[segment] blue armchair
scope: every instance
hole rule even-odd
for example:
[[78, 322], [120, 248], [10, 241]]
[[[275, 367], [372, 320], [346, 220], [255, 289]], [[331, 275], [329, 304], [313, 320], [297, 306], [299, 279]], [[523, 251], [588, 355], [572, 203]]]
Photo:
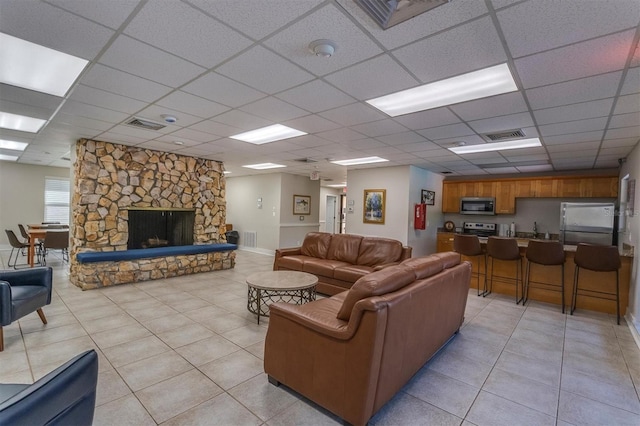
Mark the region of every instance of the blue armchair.
[[44, 324], [48, 324], [46, 318], [41, 308], [46, 305], [50, 304], [52, 291], [52, 267], [43, 267], [41, 268], [33, 268], [14, 271], [0, 271], [0, 352], [4, 351], [3, 327], [9, 325], [13, 322], [30, 313], [36, 311]]
[[0, 425], [91, 425], [93, 420], [95, 406], [98, 371], [98, 357], [93, 349], [77, 356], [31, 385], [25, 384], [0, 384]]

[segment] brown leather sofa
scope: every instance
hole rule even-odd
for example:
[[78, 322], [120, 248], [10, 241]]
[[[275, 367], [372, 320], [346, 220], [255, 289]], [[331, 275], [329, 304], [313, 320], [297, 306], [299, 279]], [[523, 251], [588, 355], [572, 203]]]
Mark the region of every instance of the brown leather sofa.
[[301, 247], [280, 249], [276, 249], [273, 270], [288, 270], [308, 272], [318, 277], [317, 291], [324, 294], [331, 295], [336, 294], [350, 288], [361, 277], [372, 272], [397, 264], [411, 257], [412, 247], [404, 247], [400, 241], [385, 238], [367, 237], [351, 234], [335, 234], [320, 232], [311, 232], [306, 235]]
[[402, 388], [405, 383], [458, 331], [463, 322], [471, 274], [471, 263], [461, 261], [458, 253], [448, 252], [407, 260], [400, 264], [367, 275], [356, 282], [351, 289], [331, 297], [300, 305], [277, 303], [270, 305], [270, 319], [265, 343], [264, 366], [270, 382], [277, 385], [282, 383], [352, 424], [363, 425]]

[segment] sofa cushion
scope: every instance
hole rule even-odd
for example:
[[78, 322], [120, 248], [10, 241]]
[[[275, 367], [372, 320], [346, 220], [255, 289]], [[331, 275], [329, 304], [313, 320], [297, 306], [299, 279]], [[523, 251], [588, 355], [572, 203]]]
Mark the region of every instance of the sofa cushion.
[[347, 234], [333, 234], [327, 255], [327, 259], [337, 260], [349, 263], [350, 264], [356, 264], [359, 252], [361, 242], [363, 238], [362, 236]]
[[361, 265], [351, 265], [347, 266], [339, 267], [334, 270], [334, 278], [350, 282], [356, 282], [360, 278], [372, 272], [373, 272], [373, 268], [369, 266]]
[[328, 233], [316, 232], [311, 232], [306, 235], [302, 245], [301, 250], [302, 254], [308, 256], [323, 259], [327, 258], [327, 254], [330, 243], [332, 239], [332, 234]]
[[302, 271], [305, 260], [312, 259], [311, 257], [302, 255], [294, 255], [292, 256], [283, 256], [277, 260], [277, 266], [279, 270], [281, 268], [298, 271]]
[[447, 269], [460, 263], [460, 254], [453, 252], [447, 252], [443, 253], [438, 253], [425, 257], [407, 259], [400, 264], [413, 270], [415, 274], [415, 279], [423, 279], [434, 275], [445, 269]]
[[336, 260], [330, 260], [322, 259], [310, 258], [305, 261], [302, 270], [304, 272], [310, 273], [318, 276], [333, 277], [334, 275], [334, 270], [339, 267], [347, 266], [348, 263]]
[[377, 296], [395, 291], [415, 281], [415, 272], [412, 270], [401, 265], [395, 265], [369, 274], [359, 279], [349, 290], [337, 315], [338, 319], [348, 321], [354, 306], [358, 301], [371, 296]]
[[390, 239], [373, 237], [367, 237], [362, 240], [356, 264], [369, 266], [373, 267], [382, 264], [391, 263], [399, 259], [402, 253], [402, 243], [399, 241]]

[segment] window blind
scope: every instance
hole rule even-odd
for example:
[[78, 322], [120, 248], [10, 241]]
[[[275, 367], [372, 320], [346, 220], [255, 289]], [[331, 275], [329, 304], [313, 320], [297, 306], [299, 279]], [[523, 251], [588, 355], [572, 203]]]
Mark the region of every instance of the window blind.
[[45, 180], [45, 188], [44, 199], [45, 205], [44, 218], [44, 222], [58, 222], [61, 224], [69, 224], [69, 214], [70, 184], [69, 179], [46, 177]]

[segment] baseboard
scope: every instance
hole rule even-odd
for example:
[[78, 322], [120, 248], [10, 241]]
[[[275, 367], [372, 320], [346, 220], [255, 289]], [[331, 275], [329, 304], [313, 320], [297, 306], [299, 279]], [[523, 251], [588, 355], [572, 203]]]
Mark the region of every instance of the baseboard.
[[239, 250], [256, 253], [266, 255], [274, 256], [275, 254], [275, 250], [263, 249], [262, 248], [250, 247], [240, 245], [239, 244], [238, 249]]
[[638, 348], [640, 349], [640, 323], [629, 311], [625, 316], [626, 321]]

